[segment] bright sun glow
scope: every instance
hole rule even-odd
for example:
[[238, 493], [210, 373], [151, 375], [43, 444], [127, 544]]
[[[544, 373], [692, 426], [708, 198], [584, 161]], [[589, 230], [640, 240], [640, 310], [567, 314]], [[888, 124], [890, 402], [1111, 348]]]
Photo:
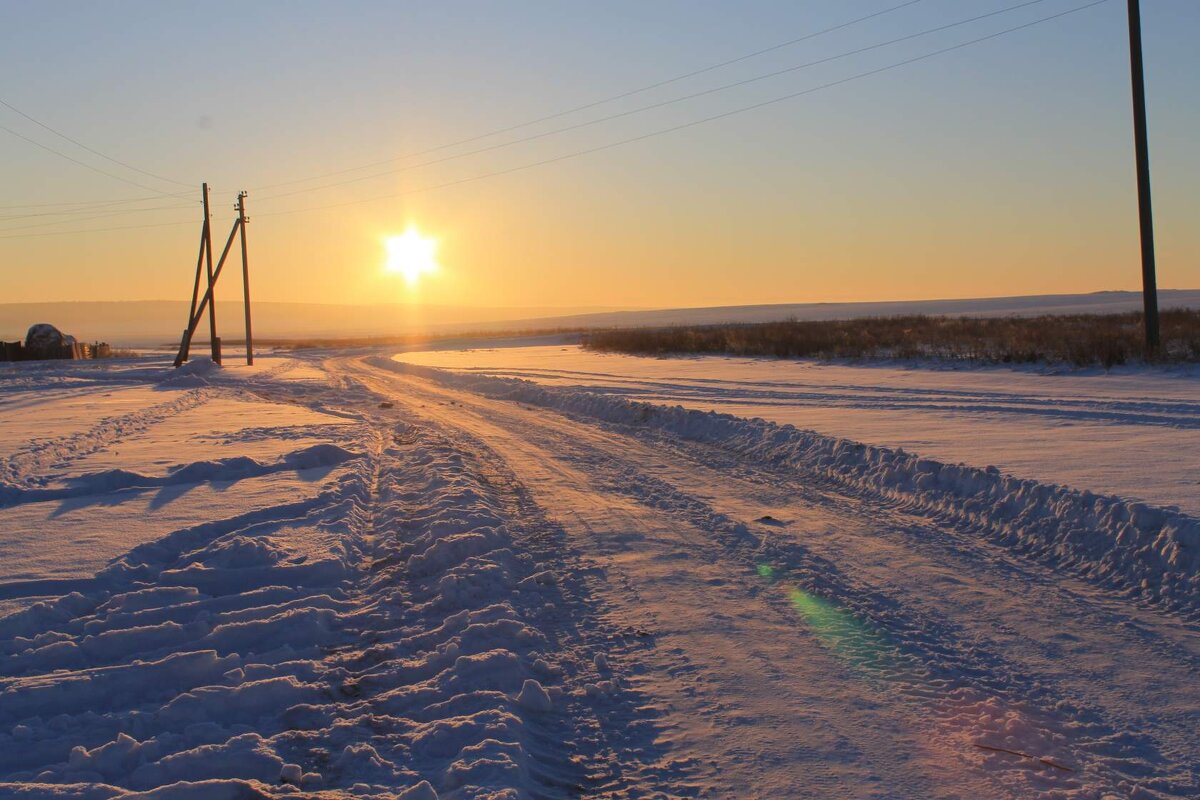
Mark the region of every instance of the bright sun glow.
[[385, 241], [387, 253], [386, 270], [402, 274], [408, 283], [413, 284], [424, 274], [431, 273], [437, 270], [436, 253], [438, 244], [436, 240], [422, 236], [415, 227], [409, 227], [403, 235], [388, 237]]

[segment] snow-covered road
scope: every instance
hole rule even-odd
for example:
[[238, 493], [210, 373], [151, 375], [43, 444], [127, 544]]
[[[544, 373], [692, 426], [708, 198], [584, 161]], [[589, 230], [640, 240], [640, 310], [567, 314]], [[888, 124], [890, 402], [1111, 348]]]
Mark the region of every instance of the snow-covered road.
[[[377, 356], [346, 355], [202, 377], [120, 418], [141, 440], [131, 457], [146, 461], [158, 429], [169, 443], [192, 402], [270, 404], [278, 434], [240, 418], [201, 463], [224, 465], [244, 446], [243, 483], [297, 477], [274, 497], [209, 498], [210, 513], [186, 526], [172, 522], [89, 578], [55, 583], [64, 593], [0, 620], [0, 782], [0, 795], [120, 798], [160, 787], [204, 797], [289, 795], [303, 790], [383, 797], [1182, 798], [1200, 796], [1200, 640], [1196, 519], [1183, 513], [1041, 485], [754, 421], [631, 403], [612, 394], [434, 370]], [[6, 459], [10, 492], [0, 496], [0, 531], [7, 536], [38, 507], [58, 507], [89, 487], [116, 507], [171, 484], [147, 464], [121, 481], [104, 424]], [[50, 592], [0, 574], [0, 594], [14, 600]], [[188, 473], [212, 487], [211, 465]], [[53, 466], [59, 478], [30, 480]]]
[[[578, 548], [599, 562], [608, 578], [600, 592], [623, 623], [653, 631], [655, 643], [642, 657], [634, 684], [662, 703], [664, 736], [688, 756], [696, 781], [717, 796], [737, 796], [740, 786], [768, 796], [1032, 797], [1040, 789], [1079, 785], [1078, 772], [1090, 772], [1114, 789], [1129, 777], [1116, 766], [1149, 742], [1130, 743], [1124, 734], [1153, 728], [1166, 735], [1155, 747], [1154, 762], [1176, 753], [1185, 775], [1194, 763], [1195, 699], [1178, 696], [1200, 662], [1193, 629], [1109, 600], [1101, 593], [993, 547], [964, 531], [892, 509], [823, 481], [731, 457], [720, 449], [560, 416], [514, 402], [455, 392], [411, 376], [389, 385], [358, 373], [375, 391], [418, 400], [416, 412], [460, 432], [465, 447], [504, 461]], [[980, 743], [1051, 757], [1074, 773], [973, 747]], [[1153, 667], [1141, 656], [1161, 649], [1174, 655]], [[1106, 719], [1118, 707], [1134, 713]]]
[[940, 368], [936, 365], [842, 364], [803, 360], [727, 357], [654, 358], [595, 352], [564, 344], [483, 348], [464, 347], [402, 353], [395, 357], [403, 362], [475, 374], [524, 379], [551, 386], [771, 420], [858, 441], [904, 449], [944, 461], [996, 467], [1015, 476], [1179, 507], [1200, 516], [1200, 372], [1192, 366], [1166, 370], [1131, 368], [1116, 371], [1033, 368]]

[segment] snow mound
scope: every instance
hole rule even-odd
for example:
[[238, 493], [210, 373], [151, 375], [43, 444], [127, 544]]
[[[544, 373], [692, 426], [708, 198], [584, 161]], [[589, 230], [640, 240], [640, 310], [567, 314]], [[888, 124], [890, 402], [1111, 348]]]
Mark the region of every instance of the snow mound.
[[178, 368], [173, 368], [164, 379], [160, 381], [160, 386], [171, 388], [197, 388], [209, 385], [212, 377], [222, 368], [209, 357], [197, 357], [186, 362]]
[[283, 463], [296, 470], [305, 470], [338, 465], [360, 457], [359, 455], [336, 445], [328, 443], [321, 443], [304, 448], [285, 455], [282, 459]]
[[526, 679], [516, 700], [519, 705], [532, 711], [547, 712], [552, 709], [552, 702], [548, 693], [538, 681], [533, 679]]

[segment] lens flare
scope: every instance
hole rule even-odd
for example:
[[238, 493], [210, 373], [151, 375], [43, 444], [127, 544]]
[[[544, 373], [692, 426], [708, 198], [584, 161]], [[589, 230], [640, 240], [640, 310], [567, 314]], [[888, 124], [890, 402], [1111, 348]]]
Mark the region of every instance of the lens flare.
[[794, 610], [810, 632], [814, 634], [823, 647], [852, 668], [888, 672], [900, 669], [907, 660], [878, 632], [855, 616], [852, 612], [833, 601], [806, 590], [790, 581], [782, 570], [770, 563], [758, 563], [755, 568], [757, 575], [782, 590]]

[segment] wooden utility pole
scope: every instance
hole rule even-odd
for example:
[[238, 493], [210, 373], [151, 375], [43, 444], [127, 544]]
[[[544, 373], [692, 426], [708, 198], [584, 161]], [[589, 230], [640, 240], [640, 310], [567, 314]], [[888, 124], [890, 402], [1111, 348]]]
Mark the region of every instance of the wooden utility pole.
[[245, 225], [248, 221], [245, 212], [245, 200], [247, 193], [243, 191], [238, 194], [237, 210], [239, 217], [240, 239], [242, 262], [244, 298], [246, 360], [247, 365], [253, 365], [253, 346], [248, 261]]
[[1159, 348], [1160, 339], [1150, 175], [1140, 8], [1140, 0], [1128, 0], [1128, 17], [1137, 175], [1144, 305], [1145, 341], [1147, 351], [1152, 353]]
[[[216, 327], [214, 310], [215, 298], [215, 288], [236, 238], [240, 236], [244, 290], [247, 360], [248, 365], [253, 365], [253, 344], [251, 319], [247, 245], [245, 227], [248, 221], [245, 212], [245, 192], [240, 192], [235, 208], [238, 213], [215, 267], [212, 260], [211, 227], [208, 186], [205, 182], [203, 189], [205, 221], [202, 227], [201, 243], [187, 327], [183, 333], [179, 350], [174, 363], [177, 368], [188, 359], [191, 341], [207, 309], [209, 316], [212, 341], [212, 356], [215, 363], [220, 363], [221, 355], [220, 339], [216, 335]], [[207, 267], [208, 285], [202, 296], [198, 299], [202, 268], [206, 263]]]
[[221, 356], [220, 341], [217, 335], [217, 328], [215, 314], [214, 275], [212, 255], [211, 232], [211, 219], [208, 183], [202, 183], [205, 240], [206, 266], [208, 286], [211, 358], [217, 364], [221, 364]]

